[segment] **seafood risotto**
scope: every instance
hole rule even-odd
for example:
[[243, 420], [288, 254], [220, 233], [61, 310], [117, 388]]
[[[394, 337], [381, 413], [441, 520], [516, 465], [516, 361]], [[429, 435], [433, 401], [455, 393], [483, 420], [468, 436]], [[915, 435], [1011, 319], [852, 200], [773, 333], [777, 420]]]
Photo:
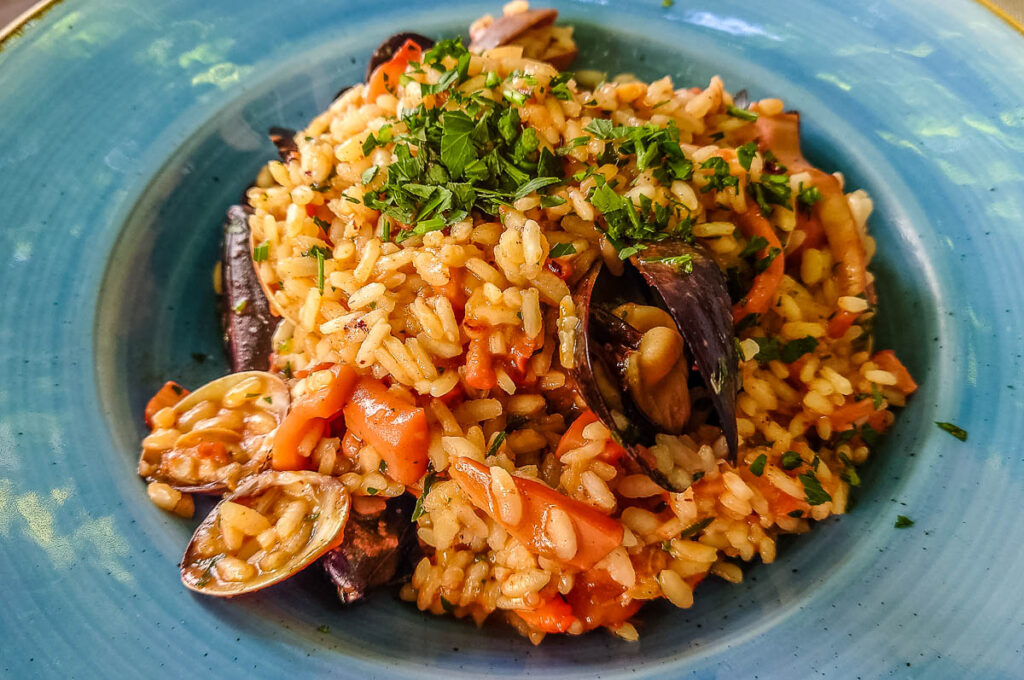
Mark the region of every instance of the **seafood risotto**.
[[780, 100], [731, 95], [717, 76], [704, 87], [676, 87], [668, 76], [647, 84], [631, 76], [565, 71], [577, 53], [571, 27], [556, 25], [557, 13], [514, 2], [470, 26], [470, 43], [399, 33], [374, 52], [365, 82], [347, 89], [303, 131], [271, 129], [281, 159], [266, 164], [240, 206], [230, 208], [216, 277], [232, 373], [190, 392], [170, 381], [148, 403], [139, 469], [154, 504], [191, 518], [194, 493], [223, 496], [189, 541], [181, 566], [182, 582], [197, 593], [229, 597], [266, 588], [318, 562], [346, 605], [387, 584], [419, 609], [483, 622], [497, 614], [536, 644], [548, 633], [580, 634], [601, 627], [634, 641], [643, 603], [662, 598], [683, 609], [693, 605], [695, 587], [710, 574], [734, 583], [742, 580], [741, 562], [775, 560], [778, 535], [808, 531], [814, 522], [845, 511], [857, 470], [917, 385], [893, 352], [874, 347], [875, 290], [868, 266], [876, 247], [866, 228], [870, 197], [803, 159], [797, 117]]

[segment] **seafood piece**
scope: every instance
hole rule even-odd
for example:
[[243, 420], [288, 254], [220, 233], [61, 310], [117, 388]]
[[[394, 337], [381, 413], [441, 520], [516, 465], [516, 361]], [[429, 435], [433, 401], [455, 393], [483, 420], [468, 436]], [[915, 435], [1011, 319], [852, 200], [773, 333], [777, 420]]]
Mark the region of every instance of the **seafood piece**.
[[181, 565], [181, 581], [192, 590], [207, 595], [230, 597], [262, 589], [291, 577], [340, 544], [349, 515], [350, 498], [342, 483], [333, 477], [312, 472], [267, 472], [246, 479], [237, 489], [218, 504], [196, 530], [185, 552]]
[[657, 433], [680, 434], [687, 430], [691, 413], [688, 363], [694, 362], [709, 393], [731, 453], [735, 455], [737, 444], [735, 405], [737, 387], [737, 360], [731, 320], [731, 308], [724, 278], [714, 261], [698, 246], [669, 240], [647, 244], [640, 257], [634, 255], [621, 278], [607, 274], [599, 261], [580, 281], [573, 296], [579, 321], [574, 370], [570, 371], [577, 390], [585, 402], [616, 435], [635, 464], [662, 487], [682, 491], [657, 470], [653, 454], [648, 449]]
[[272, 347], [272, 337], [279, 323], [279, 319], [275, 318], [254, 266], [248, 218], [253, 211], [247, 206], [235, 205], [228, 208], [224, 231], [221, 272], [223, 297], [221, 303], [225, 345], [232, 372], [268, 369]]
[[413, 496], [407, 494], [388, 500], [379, 512], [366, 514], [353, 513], [349, 519], [343, 543], [323, 556], [322, 562], [325, 572], [336, 587], [340, 601], [344, 604], [351, 604], [364, 598], [370, 590], [402, 580], [410, 574], [415, 561], [411, 557], [417, 552], [416, 525], [410, 521], [416, 500]]
[[219, 493], [235, 488], [242, 479], [262, 471], [268, 465], [273, 435], [288, 410], [290, 398], [287, 386], [278, 375], [256, 371], [248, 371], [228, 375], [206, 384], [171, 406], [165, 406], [151, 415], [152, 432], [144, 439], [137, 472], [151, 482], [162, 482], [179, 491], [197, 493]]
[[557, 10], [548, 8], [531, 10], [505, 15], [489, 22], [483, 21], [471, 28], [471, 42], [468, 49], [475, 52], [481, 52], [505, 45], [518, 45], [523, 47], [523, 57], [545, 61], [559, 69], [566, 69], [579, 53], [572, 37], [573, 30], [572, 26], [554, 26], [558, 14]]

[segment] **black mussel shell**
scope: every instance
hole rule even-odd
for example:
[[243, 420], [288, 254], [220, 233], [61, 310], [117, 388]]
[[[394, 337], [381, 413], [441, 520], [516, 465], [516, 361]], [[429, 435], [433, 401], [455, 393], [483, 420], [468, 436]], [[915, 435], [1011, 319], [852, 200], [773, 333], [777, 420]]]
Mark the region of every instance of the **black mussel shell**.
[[224, 229], [221, 276], [222, 280], [221, 319], [224, 332], [225, 348], [232, 371], [267, 370], [272, 349], [272, 337], [279, 321], [270, 311], [270, 306], [258, 279], [252, 259], [248, 218], [252, 211], [248, 206], [234, 205], [228, 209]]
[[[732, 310], [724, 277], [715, 262], [702, 247], [675, 240], [648, 243], [639, 255], [633, 257], [622, 276], [614, 278], [599, 262], [580, 280], [573, 294], [579, 326], [575, 350], [575, 367], [570, 373], [576, 389], [586, 403], [617, 436], [635, 465], [661, 486], [678, 491], [657, 471], [654, 459], [647, 449], [660, 429], [634, 402], [621, 379], [621, 369], [629, 355], [639, 347], [640, 333], [609, 311], [625, 301], [654, 305], [665, 309], [673, 318], [702, 379], [709, 391], [731, 454], [735, 457], [737, 446], [735, 403], [738, 384], [737, 359], [732, 324]], [[618, 412], [618, 422], [613, 415], [613, 410]]]
[[269, 138], [277, 149], [280, 158], [282, 162], [287, 163], [298, 156], [298, 149], [295, 139], [296, 131], [288, 128], [274, 126], [269, 128], [268, 133]]
[[408, 494], [388, 500], [385, 509], [374, 515], [364, 515], [354, 512], [350, 515], [342, 544], [324, 555], [322, 562], [325, 572], [337, 589], [340, 601], [346, 605], [362, 600], [370, 590], [404, 580], [412, 572], [417, 554], [416, 525], [410, 520], [417, 499]]

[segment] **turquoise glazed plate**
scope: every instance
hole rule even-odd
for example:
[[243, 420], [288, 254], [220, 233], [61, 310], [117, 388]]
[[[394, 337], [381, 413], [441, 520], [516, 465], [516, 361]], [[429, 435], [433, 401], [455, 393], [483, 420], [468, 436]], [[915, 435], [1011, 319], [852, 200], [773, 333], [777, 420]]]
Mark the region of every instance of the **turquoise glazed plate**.
[[[544, 677], [571, 678], [1007, 678], [1024, 676], [1024, 528], [1019, 513], [1024, 501], [1024, 39], [977, 3], [918, 0], [897, 3], [794, 0], [784, 3], [717, 0], [555, 2], [564, 20], [578, 26], [581, 65], [653, 78], [668, 72], [678, 84], [702, 84], [717, 72], [731, 89], [781, 97], [804, 115], [807, 153], [819, 166], [844, 172], [849, 186], [866, 188], [875, 200], [880, 345], [895, 348], [922, 385], [869, 466], [854, 510], [784, 544], [775, 565], [749, 567], [744, 584], [705, 583], [690, 610], [651, 606], [640, 617], [641, 640], [633, 645], [601, 633], [531, 645], [508, 630], [427, 616], [383, 592], [358, 608], [342, 609], [315, 569], [282, 586], [231, 602], [194, 596], [178, 582], [177, 563], [194, 524], [162, 514], [149, 502], [135, 469], [144, 400], [169, 376], [191, 387], [224, 372], [210, 273], [217, 251], [221, 216], [274, 151], [264, 133], [271, 124], [299, 126], [329, 103], [340, 87], [359, 80], [373, 46], [398, 29], [450, 36], [499, 3], [311, 0], [67, 0], [40, 13], [0, 45], [0, 241], [5, 264], [0, 270], [0, 588], [0, 676], [7, 678], [253, 677], [410, 678]], [[962, 443], [933, 423], [950, 420], [970, 432]], [[894, 529], [898, 513], [916, 521], [911, 528]]]

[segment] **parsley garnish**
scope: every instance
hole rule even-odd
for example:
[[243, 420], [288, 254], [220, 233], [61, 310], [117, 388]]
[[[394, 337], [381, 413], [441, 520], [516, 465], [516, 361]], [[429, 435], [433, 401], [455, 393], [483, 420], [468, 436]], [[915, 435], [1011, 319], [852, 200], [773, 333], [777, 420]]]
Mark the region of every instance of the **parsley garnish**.
[[369, 168], [362, 173], [361, 178], [361, 183], [364, 185], [368, 185], [374, 180], [378, 173], [380, 168], [376, 165]]
[[894, 524], [894, 528], [901, 529], [910, 527], [914, 525], [914, 521], [908, 517], [903, 515], [898, 515], [896, 520]]
[[386, 460], [381, 459], [377, 470], [383, 474], [386, 474], [388, 470], [388, 465]]
[[791, 450], [785, 452], [782, 456], [780, 462], [781, 467], [787, 470], [792, 470], [802, 465], [803, 461], [799, 453]]
[[764, 173], [760, 182], [751, 183], [749, 187], [763, 215], [771, 214], [771, 205], [779, 205], [788, 208], [791, 195], [791, 189], [788, 175], [782, 174], [772, 174]]
[[750, 122], [756, 121], [759, 116], [757, 113], [731, 105], [727, 105], [726, 111], [729, 115], [742, 120]]
[[968, 436], [968, 432], [952, 423], [936, 421], [936, 425], [941, 429], [963, 442], [967, 442]]
[[372, 487], [367, 487], [367, 494], [370, 496], [374, 496], [378, 494], [379, 493], [379, 489]]
[[324, 290], [325, 277], [324, 266], [325, 259], [331, 259], [331, 251], [325, 247], [321, 246], [314, 246], [307, 251], [302, 255], [315, 257], [317, 261], [317, 287], [320, 294], [323, 294]]
[[577, 253], [575, 246], [570, 242], [560, 242], [562, 243], [557, 243], [552, 246], [548, 254], [548, 258], [553, 259]]
[[767, 462], [767, 458], [765, 454], [761, 454], [756, 457], [754, 461], [750, 464], [749, 469], [752, 474], [759, 477], [762, 476], [765, 466]]
[[740, 146], [736, 149], [738, 161], [743, 168], [748, 171], [750, 170], [751, 164], [757, 150], [757, 145], [753, 142], [749, 142]]
[[436, 474], [432, 467], [428, 471], [424, 478], [422, 491], [415, 505], [410, 520], [415, 523], [422, 515], [424, 511], [424, 500], [433, 484], [435, 480]]
[[248, 305], [249, 299], [243, 298], [236, 303], [232, 308], [233, 312], [240, 314], [244, 312]]
[[712, 190], [722, 191], [729, 187], [734, 187], [738, 186], [738, 178], [730, 174], [728, 162], [718, 156], [713, 156], [701, 163], [700, 168], [712, 170], [712, 174], [708, 176], [708, 183], [700, 188], [701, 193], [706, 193]]
[[757, 274], [759, 274], [765, 271], [782, 251], [777, 247], [771, 247], [766, 256], [755, 261], [754, 265], [754, 269]]
[[755, 236], [749, 240], [747, 244], [739, 254], [739, 257], [744, 258], [764, 249], [768, 246], [768, 240], [761, 236]]
[[679, 538], [681, 539], [685, 539], [695, 535], [707, 527], [714, 521], [715, 517], [707, 517], [683, 529], [680, 533]]
[[809, 207], [822, 200], [823, 197], [820, 191], [816, 186], [811, 186], [806, 188], [805, 189], [801, 183], [797, 197], [798, 201]]
[[267, 260], [269, 255], [269, 241], [263, 241], [253, 249], [253, 262], [262, 262]]
[[541, 197], [540, 202], [541, 207], [546, 208], [562, 205], [566, 203], [566, 199], [555, 195], [547, 195]]
[[844, 465], [844, 470], [840, 475], [841, 479], [848, 482], [851, 486], [856, 487], [860, 486], [861, 481], [855, 467], [849, 457], [844, 454], [840, 454], [839, 456]]
[[807, 503], [812, 506], [819, 505], [831, 501], [832, 497], [822, 488], [820, 483], [814, 474], [810, 472], [805, 472], [798, 476], [803, 486]]
[[884, 401], [884, 396], [876, 384], [872, 383], [872, 389], [871, 396], [874, 408], [877, 409], [881, 408]]
[[668, 256], [656, 258], [642, 258], [644, 262], [653, 262], [665, 264], [676, 268], [680, 273], [689, 274], [693, 272], [693, 265], [692, 256], [688, 254], [684, 254], [676, 256]]
[[805, 354], [813, 352], [816, 348], [818, 343], [817, 339], [811, 336], [806, 337], [789, 341], [780, 351], [780, 360], [784, 363], [791, 364]]
[[507, 437], [506, 431], [502, 430], [495, 436], [487, 450], [486, 456], [492, 456], [496, 455], [500, 447]]

